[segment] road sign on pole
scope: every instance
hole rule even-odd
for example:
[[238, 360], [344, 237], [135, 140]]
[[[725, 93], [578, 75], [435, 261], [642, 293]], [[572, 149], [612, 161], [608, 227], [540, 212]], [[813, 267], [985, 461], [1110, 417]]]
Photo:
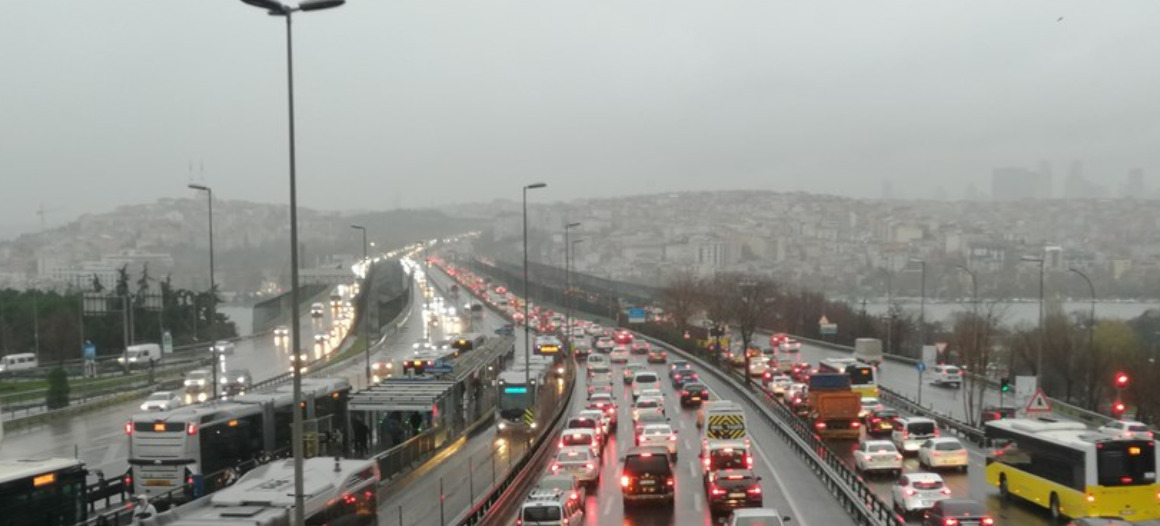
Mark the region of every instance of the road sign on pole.
[[645, 309], [641, 308], [631, 308], [627, 310], [628, 323], [645, 323], [647, 319]]
[[1024, 412], [1029, 416], [1041, 416], [1052, 413], [1052, 407], [1050, 401], [1042, 389], [1037, 389], [1024, 408]]

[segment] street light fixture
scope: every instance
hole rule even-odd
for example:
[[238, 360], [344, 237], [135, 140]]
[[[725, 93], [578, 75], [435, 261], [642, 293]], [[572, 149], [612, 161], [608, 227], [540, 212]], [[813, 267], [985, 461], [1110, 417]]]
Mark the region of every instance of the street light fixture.
[[[210, 299], [209, 314], [211, 333], [211, 342], [213, 341], [212, 334], [213, 323], [216, 319], [216, 295], [214, 246], [213, 211], [213, 190], [209, 186], [190, 183], [186, 187], [199, 191], [203, 191], [207, 193], [208, 211], [209, 253], [209, 283]], [[212, 344], [210, 349], [213, 359], [213, 386], [212, 393], [215, 400], [218, 396], [218, 380], [217, 376], [218, 364], [217, 346]], [[196, 334], [197, 317], [195, 304], [194, 330]]]
[[525, 352], [525, 384], [531, 391], [533, 399], [533, 403], [535, 403], [535, 390], [530, 388], [530, 333], [529, 312], [528, 305], [530, 301], [528, 293], [528, 277], [527, 210], [527, 196], [528, 190], [541, 189], [547, 187], [546, 183], [535, 183], [523, 186], [523, 301], [523, 307], [525, 334], [524, 348]]
[[370, 261], [368, 258], [368, 252], [367, 231], [365, 227], [360, 225], [350, 225], [352, 229], [361, 231], [363, 244], [363, 263], [364, 267], [363, 276], [363, 286], [359, 291], [362, 297], [361, 314], [361, 319], [363, 326], [365, 345], [365, 370], [368, 388], [371, 385], [372, 379], [370, 360], [371, 345], [369, 327], [370, 328], [369, 310], [370, 276]]
[[[346, 0], [303, 0], [296, 6], [290, 6], [275, 0], [240, 0], [246, 4], [264, 9], [272, 16], [284, 16], [286, 24], [286, 47], [288, 114], [289, 198], [290, 218], [291, 272], [291, 346], [294, 358], [292, 377], [293, 407], [301, 405], [301, 327], [299, 297], [299, 281], [296, 172], [296, 150], [292, 31], [292, 13], [299, 11], [314, 11], [341, 6]], [[293, 411], [292, 448], [294, 463], [294, 501], [293, 526], [305, 526], [305, 515], [303, 465], [304, 454], [303, 431], [303, 417], [301, 411]]]
[[1037, 388], [1043, 388], [1043, 374], [1042, 370], [1043, 364], [1043, 351], [1045, 335], [1044, 332], [1044, 285], [1045, 257], [1025, 256], [1020, 257], [1020, 262], [1033, 262], [1039, 264], [1039, 307], [1038, 320], [1039, 336], [1037, 339], [1037, 361], [1036, 368]]

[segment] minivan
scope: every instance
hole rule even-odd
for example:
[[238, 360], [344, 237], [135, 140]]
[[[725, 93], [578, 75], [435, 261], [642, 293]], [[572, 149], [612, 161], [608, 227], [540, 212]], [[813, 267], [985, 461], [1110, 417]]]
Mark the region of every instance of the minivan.
[[659, 378], [655, 372], [649, 371], [642, 371], [637, 373], [634, 377], [632, 385], [632, 396], [634, 401], [640, 396], [640, 392], [645, 389], [661, 389]]
[[584, 512], [582, 502], [578, 499], [572, 499], [570, 493], [563, 490], [554, 488], [555, 489], [534, 489], [522, 505], [517, 516], [516, 524], [520, 526], [553, 526], [576, 525], [582, 524]]
[[898, 449], [904, 454], [915, 453], [927, 439], [938, 437], [939, 431], [937, 423], [932, 419], [920, 417], [901, 418], [892, 433], [891, 438]]
[[39, 366], [36, 355], [32, 353], [20, 353], [3, 356], [0, 360], [0, 372], [33, 369]]

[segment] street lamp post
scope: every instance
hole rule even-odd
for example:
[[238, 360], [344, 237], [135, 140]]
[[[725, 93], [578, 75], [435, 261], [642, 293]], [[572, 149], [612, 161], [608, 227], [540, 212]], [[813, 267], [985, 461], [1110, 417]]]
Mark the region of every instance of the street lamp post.
[[[292, 375], [293, 407], [301, 405], [301, 330], [300, 323], [297, 213], [295, 124], [292, 37], [292, 13], [299, 11], [318, 11], [343, 5], [346, 0], [303, 0], [295, 7], [284, 4], [277, 0], [240, 0], [244, 3], [266, 10], [270, 16], [284, 16], [286, 24], [286, 54], [287, 74], [288, 120], [289, 190], [291, 263], [291, 345], [294, 358]], [[303, 465], [304, 453], [302, 411], [293, 410], [292, 447], [294, 462], [294, 501], [293, 526], [305, 526]]]
[[910, 258], [910, 263], [919, 263], [921, 266], [920, 303], [920, 358], [921, 356], [922, 348], [927, 344], [927, 334], [925, 320], [925, 300], [926, 268], [926, 260], [917, 258]]
[[570, 299], [571, 295], [571, 276], [570, 272], [571, 252], [571, 246], [569, 235], [571, 229], [581, 226], [579, 222], [567, 223], [564, 228], [565, 254], [565, 282], [564, 299], [566, 310], [566, 318], [565, 339], [568, 340], [568, 348], [570, 349], [571, 334], [572, 326]]
[[[571, 246], [570, 255], [572, 268], [574, 268], [574, 262], [576, 249], [576, 245], [584, 242], [584, 239], [575, 239], [570, 241], [570, 248]], [[571, 289], [569, 284], [569, 293], [566, 298], [568, 303], [567, 305], [568, 315], [570, 319], [574, 310], [574, 301]], [[569, 276], [569, 282], [570, 280], [570, 274]]]
[[1036, 368], [1037, 388], [1043, 389], [1043, 351], [1045, 335], [1044, 330], [1044, 279], [1045, 263], [1046, 259], [1044, 257], [1022, 256], [1019, 261], [1026, 262], [1033, 262], [1039, 264], [1039, 307], [1038, 320], [1039, 336], [1037, 339], [1037, 349]]
[[[216, 292], [215, 273], [213, 213], [213, 192], [210, 186], [196, 184], [187, 184], [188, 188], [206, 192], [208, 205], [209, 258], [209, 280], [210, 302], [209, 315], [211, 337], [213, 324], [216, 318]], [[215, 400], [218, 396], [218, 358], [216, 345], [211, 343], [211, 352], [213, 356], [212, 377], [213, 384], [212, 393]], [[196, 331], [197, 317], [195, 308], [194, 324]]]
[[523, 307], [525, 334], [524, 348], [525, 352], [525, 386], [532, 390], [533, 404], [535, 401], [535, 391], [530, 384], [530, 325], [528, 305], [530, 301], [528, 294], [528, 261], [527, 230], [527, 194], [528, 190], [540, 189], [548, 186], [544, 183], [533, 183], [523, 187], [523, 280]]
[[352, 229], [358, 230], [362, 232], [364, 273], [363, 282], [364, 287], [359, 291], [362, 297], [361, 314], [365, 344], [365, 372], [368, 386], [370, 386], [372, 381], [370, 358], [371, 345], [370, 336], [369, 302], [370, 284], [369, 282], [370, 262], [368, 255], [367, 231], [365, 226], [357, 225], [351, 225]]
[[964, 271], [970, 276], [972, 284], [973, 321], [972, 332], [973, 345], [975, 355], [979, 356], [978, 325], [980, 322], [978, 312], [978, 301], [977, 276], [975, 272], [963, 265], [956, 265], [956, 267]]
[[1087, 284], [1089, 288], [1091, 299], [1090, 305], [1088, 333], [1088, 352], [1090, 356], [1093, 352], [1094, 340], [1093, 341], [1095, 319], [1096, 295], [1093, 283], [1086, 274], [1075, 268], [1069, 268], [1068, 270], [1080, 276]]

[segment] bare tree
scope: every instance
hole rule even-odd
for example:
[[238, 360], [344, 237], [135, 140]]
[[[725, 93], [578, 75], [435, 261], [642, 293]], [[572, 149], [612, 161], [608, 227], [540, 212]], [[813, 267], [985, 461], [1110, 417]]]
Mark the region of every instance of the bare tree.
[[663, 307], [671, 316], [678, 330], [684, 332], [689, 326], [689, 320], [700, 310], [703, 297], [703, 292], [700, 279], [693, 272], [682, 271], [672, 278], [661, 292], [661, 302]]
[[741, 340], [741, 351], [746, 353], [745, 368], [745, 376], [747, 383], [752, 380], [749, 374], [751, 357], [749, 351], [753, 336], [757, 329], [763, 325], [767, 325], [775, 313], [779, 288], [777, 284], [769, 279], [757, 277], [735, 276], [731, 284], [735, 295], [731, 307], [730, 319], [736, 324]]
[[980, 415], [989, 383], [983, 380], [998, 357], [996, 350], [1000, 323], [1006, 308], [998, 301], [993, 301], [984, 306], [980, 305], [977, 311], [961, 313], [955, 316], [951, 333], [951, 344], [959, 353], [960, 363], [969, 374], [965, 375], [963, 403], [968, 422], [976, 424]]

